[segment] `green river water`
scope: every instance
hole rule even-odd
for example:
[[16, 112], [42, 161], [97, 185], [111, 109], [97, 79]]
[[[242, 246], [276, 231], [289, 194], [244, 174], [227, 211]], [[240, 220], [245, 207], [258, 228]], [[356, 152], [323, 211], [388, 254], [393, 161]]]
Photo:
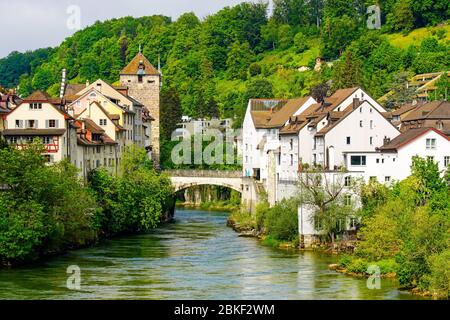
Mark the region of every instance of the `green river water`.
[[[176, 210], [175, 223], [165, 225], [147, 234], [126, 237], [105, 241], [95, 247], [72, 251], [60, 256], [43, 260], [32, 265], [9, 270], [0, 270], [0, 299], [414, 299], [418, 297], [396, 290], [396, 283], [390, 280], [382, 280], [380, 289], [368, 290], [365, 279], [358, 279], [329, 270], [328, 265], [337, 261], [336, 257], [317, 253], [280, 250], [262, 246], [256, 239], [239, 237], [232, 229], [226, 227], [227, 214], [192, 210]], [[81, 290], [68, 290], [66, 283], [68, 278], [67, 267], [77, 265], [81, 271]]]

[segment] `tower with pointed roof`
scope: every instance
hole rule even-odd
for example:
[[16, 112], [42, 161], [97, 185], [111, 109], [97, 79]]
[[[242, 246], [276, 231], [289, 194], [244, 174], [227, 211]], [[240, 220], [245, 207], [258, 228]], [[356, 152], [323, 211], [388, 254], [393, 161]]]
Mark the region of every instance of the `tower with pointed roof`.
[[141, 103], [147, 108], [150, 114], [154, 119], [151, 125], [151, 149], [152, 159], [156, 167], [159, 167], [160, 159], [160, 144], [159, 140], [160, 136], [160, 94], [161, 74], [159, 70], [155, 68], [143, 54], [139, 51], [138, 53], [124, 69], [120, 72], [120, 82], [122, 86], [128, 87], [128, 94]]

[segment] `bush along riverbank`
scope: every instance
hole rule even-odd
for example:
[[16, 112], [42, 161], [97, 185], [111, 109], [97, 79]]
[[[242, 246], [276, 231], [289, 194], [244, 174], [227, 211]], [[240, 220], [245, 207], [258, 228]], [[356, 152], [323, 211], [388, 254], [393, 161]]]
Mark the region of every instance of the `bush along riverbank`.
[[99, 239], [127, 233], [143, 232], [157, 226], [173, 206], [172, 199], [172, 187], [168, 178], [157, 174], [152, 168], [151, 162], [147, 159], [145, 150], [132, 147], [124, 153], [120, 169], [121, 173], [120, 177], [110, 176], [105, 169], [96, 169], [90, 175], [88, 184], [81, 181], [76, 168], [66, 160], [51, 166], [46, 164], [43, 155], [43, 145], [33, 142], [21, 151], [4, 145], [0, 150], [0, 181], [2, 181], [2, 192], [0, 192], [0, 266], [12, 266], [31, 262], [41, 257], [60, 253], [66, 250], [83, 247], [96, 243]]
[[227, 224], [242, 236], [256, 237], [260, 239], [262, 244], [265, 245], [280, 248], [296, 248], [299, 246], [298, 227], [298, 217], [297, 212], [298, 202], [293, 199], [280, 201], [277, 205], [270, 207], [267, 201], [263, 200], [256, 208], [256, 213], [253, 215], [246, 211], [242, 210], [235, 210], [230, 216]]
[[360, 240], [357, 245], [353, 255], [342, 258], [336, 267], [344, 272], [353, 273], [366, 273], [369, 265], [379, 266], [382, 275], [396, 275], [402, 288], [408, 289], [417, 294], [428, 295], [441, 299], [449, 299], [450, 290], [450, 173], [448, 169], [444, 176], [439, 170], [438, 165], [431, 159], [422, 159], [417, 157], [413, 159], [412, 175], [405, 180], [395, 183], [389, 188], [376, 182], [372, 182], [362, 187], [361, 194], [362, 200], [361, 219], [362, 227], [359, 233]]
[[[450, 289], [450, 169], [445, 173], [439, 172], [437, 163], [432, 160], [414, 157], [412, 167], [412, 175], [404, 180], [395, 182], [390, 187], [372, 180], [367, 184], [360, 184], [355, 188], [361, 197], [361, 205], [359, 209], [340, 204], [344, 200], [335, 196], [336, 201], [330, 203], [330, 207], [319, 206], [314, 219], [320, 219], [324, 236], [315, 248], [322, 251], [339, 254], [337, 263], [329, 266], [333, 270], [353, 276], [368, 277], [371, 273], [380, 271], [381, 277], [396, 278], [401, 288], [411, 290], [414, 294], [427, 295], [439, 299], [449, 299]], [[298, 199], [283, 200], [270, 209], [266, 201], [258, 205], [255, 215], [241, 211], [232, 212], [228, 224], [243, 235], [259, 237], [263, 244], [279, 247], [299, 247], [297, 206], [303, 198], [308, 196], [306, 188]], [[352, 241], [342, 240], [342, 225], [350, 216], [359, 220], [359, 230]], [[315, 189], [315, 194], [322, 194]], [[327, 198], [320, 197], [321, 202]]]

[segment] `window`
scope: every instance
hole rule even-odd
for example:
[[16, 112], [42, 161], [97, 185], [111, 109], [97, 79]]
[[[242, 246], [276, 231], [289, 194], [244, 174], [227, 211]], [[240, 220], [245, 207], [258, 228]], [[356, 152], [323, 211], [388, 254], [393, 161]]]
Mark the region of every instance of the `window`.
[[142, 75], [138, 75], [138, 82], [141, 83], [143, 82], [143, 76]]
[[391, 177], [389, 176], [385, 176], [385, 182], [390, 182], [391, 181]]
[[29, 108], [31, 110], [41, 110], [42, 108], [42, 103], [30, 103]]
[[53, 155], [44, 155], [44, 158], [47, 163], [52, 163], [54, 159], [53, 160]]
[[370, 137], [369, 141], [370, 139], [370, 145], [373, 145], [373, 137]]
[[346, 137], [346, 144], [349, 145], [351, 144], [351, 137]]
[[[99, 153], [101, 152], [101, 150], [100, 146], [97, 146], [96, 148], [96, 152]], [[97, 167], [99, 166], [98, 164]], [[99, 160], [98, 159], [98, 161], [99, 161]]]
[[351, 156], [351, 165], [354, 166], [365, 166], [366, 164], [366, 156]]
[[369, 181], [372, 182], [376, 182], [377, 181], [377, 177], [375, 176], [371, 176], [370, 178], [369, 176]]
[[351, 176], [346, 176], [344, 180], [344, 186], [346, 187], [350, 187], [351, 185]]
[[450, 165], [450, 156], [445, 156], [444, 159], [444, 166], [447, 167]]
[[355, 218], [350, 218], [350, 228], [352, 229], [356, 229], [358, 224], [357, 219]]
[[36, 128], [37, 126], [37, 120], [27, 120], [27, 128]]
[[369, 109], [371, 114], [372, 112], [373, 114], [373, 109], [372, 108]]
[[376, 160], [376, 163], [379, 163], [380, 161], [380, 159], [378, 157]]
[[363, 121], [361, 119], [359, 125], [361, 127], [363, 127]]
[[23, 120], [15, 120], [15, 128], [22, 128], [23, 126]]
[[293, 150], [293, 139], [290, 139], [290, 150]]
[[107, 119], [100, 119], [99, 122], [100, 126], [106, 126], [107, 124]]
[[293, 156], [291, 153], [290, 158], [290, 165], [292, 166], [294, 163]]
[[370, 120], [370, 129], [373, 129], [373, 120]]
[[427, 160], [434, 161], [434, 156], [427, 156]]
[[48, 127], [51, 128], [56, 128], [56, 120], [52, 119], [50, 120], [48, 120]]
[[436, 149], [436, 139], [432, 138], [430, 139], [431, 138], [427, 139], [426, 140], [426, 149]]
[[344, 202], [346, 206], [350, 206], [352, 203], [352, 196], [350, 195], [345, 195], [344, 198]]
[[52, 143], [53, 139], [53, 138], [49, 136], [45, 136], [43, 137], [42, 138], [42, 143], [44, 144], [48, 144]]

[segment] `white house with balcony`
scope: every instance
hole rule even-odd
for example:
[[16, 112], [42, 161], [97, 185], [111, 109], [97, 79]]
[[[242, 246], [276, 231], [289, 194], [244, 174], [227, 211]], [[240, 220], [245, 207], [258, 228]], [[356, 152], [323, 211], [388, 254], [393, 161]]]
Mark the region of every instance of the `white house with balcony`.
[[70, 156], [70, 148], [71, 140], [76, 139], [75, 131], [70, 127], [69, 120], [73, 118], [63, 111], [57, 99], [53, 99], [47, 94], [41, 91], [37, 91], [25, 99], [14, 109], [10, 113], [6, 115], [6, 128], [3, 132], [3, 136], [6, 138], [7, 142], [19, 148], [22, 148], [35, 139], [39, 139], [43, 143], [45, 150], [44, 156], [49, 163], [59, 162], [65, 158]]

